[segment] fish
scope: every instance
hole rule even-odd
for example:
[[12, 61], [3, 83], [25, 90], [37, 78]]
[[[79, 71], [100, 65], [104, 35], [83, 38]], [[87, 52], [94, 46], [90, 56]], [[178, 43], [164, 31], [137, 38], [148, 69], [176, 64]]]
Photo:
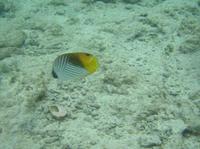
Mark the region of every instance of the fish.
[[75, 52], [71, 53], [67, 53], [57, 56], [53, 63], [52, 74], [53, 77], [55, 78], [63, 81], [68, 80], [72, 80], [76, 79], [83, 78], [97, 71], [99, 64], [97, 58], [93, 55], [89, 53], [81, 52]]

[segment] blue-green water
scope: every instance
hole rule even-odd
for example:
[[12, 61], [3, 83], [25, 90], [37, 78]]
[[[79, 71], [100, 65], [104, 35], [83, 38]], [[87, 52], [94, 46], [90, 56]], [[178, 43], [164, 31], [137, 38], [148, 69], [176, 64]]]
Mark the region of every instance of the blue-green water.
[[[145, 148], [158, 149], [200, 149], [200, 0], [194, 0], [62, 0], [0, 0], [0, 149], [141, 149]], [[52, 64], [57, 56], [69, 52], [89, 52], [98, 58], [100, 66], [97, 72], [84, 78], [71, 81], [60, 81], [52, 77]]]

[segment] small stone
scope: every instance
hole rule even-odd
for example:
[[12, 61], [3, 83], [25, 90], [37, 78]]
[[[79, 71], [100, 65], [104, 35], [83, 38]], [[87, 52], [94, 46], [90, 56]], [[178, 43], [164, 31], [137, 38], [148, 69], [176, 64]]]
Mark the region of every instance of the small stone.
[[63, 119], [67, 114], [67, 113], [63, 106], [55, 105], [51, 105], [50, 107], [49, 105], [49, 110], [53, 117], [57, 119]]
[[159, 136], [153, 135], [144, 135], [146, 136], [141, 136], [139, 139], [139, 143], [141, 147], [147, 147], [145, 148], [150, 147], [162, 145], [160, 144], [162, 143]]
[[193, 125], [189, 126], [182, 131], [182, 134], [184, 137], [193, 136], [191, 135], [196, 136], [200, 136], [200, 125]]

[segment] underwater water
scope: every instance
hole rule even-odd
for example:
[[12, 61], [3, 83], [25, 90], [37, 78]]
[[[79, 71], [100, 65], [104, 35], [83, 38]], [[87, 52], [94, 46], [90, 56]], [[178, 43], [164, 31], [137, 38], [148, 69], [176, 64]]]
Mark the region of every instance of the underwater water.
[[[200, 0], [0, 0], [0, 149], [146, 149], [200, 149]], [[99, 66], [95, 72], [83, 78], [77, 78], [73, 80], [60, 80], [52, 75], [52, 66], [56, 57], [63, 54], [76, 52], [90, 53], [97, 58]], [[56, 63], [56, 68], [61, 65]]]

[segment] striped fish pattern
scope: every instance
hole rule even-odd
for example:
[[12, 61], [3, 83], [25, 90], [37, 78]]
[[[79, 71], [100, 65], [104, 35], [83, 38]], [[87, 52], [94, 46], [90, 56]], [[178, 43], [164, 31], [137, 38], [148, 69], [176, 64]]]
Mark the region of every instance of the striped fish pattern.
[[[89, 69], [87, 68], [94, 67], [96, 71], [97, 64], [95, 60], [95, 64], [93, 58], [92, 60], [92, 55], [91, 55], [87, 53], [66, 53], [68, 54], [63, 54], [57, 57], [54, 62], [53, 65], [52, 74], [54, 78], [57, 78], [61, 80], [71, 80], [85, 77], [86, 76], [91, 73]], [[95, 66], [92, 66], [93, 65]]]

